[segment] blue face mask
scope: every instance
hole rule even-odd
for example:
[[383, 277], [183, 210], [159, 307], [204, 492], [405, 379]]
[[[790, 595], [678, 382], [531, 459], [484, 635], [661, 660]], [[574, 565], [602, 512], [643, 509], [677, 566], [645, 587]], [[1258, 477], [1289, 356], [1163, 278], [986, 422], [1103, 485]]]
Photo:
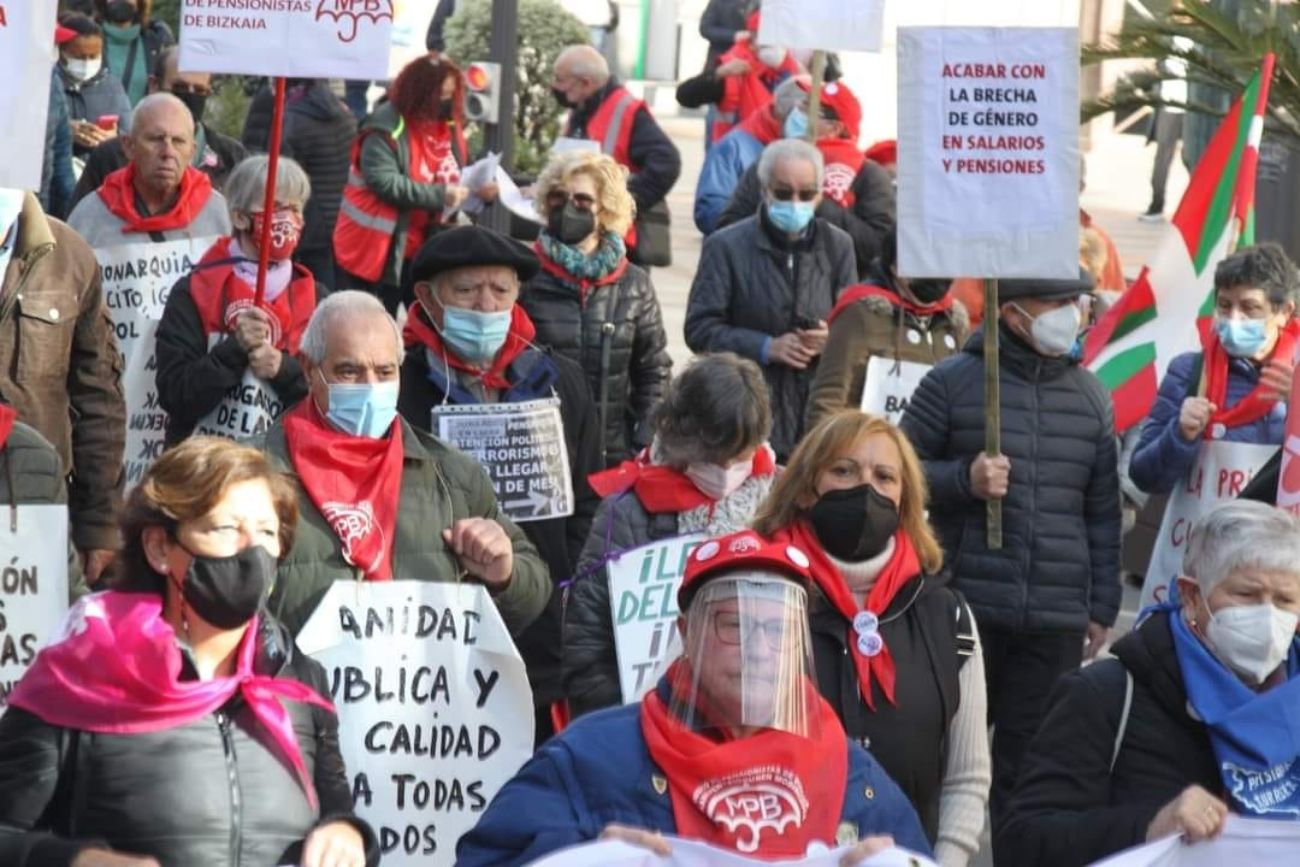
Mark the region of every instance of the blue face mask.
[[1266, 321], [1250, 319], [1246, 320], [1215, 318], [1215, 329], [1219, 339], [1226, 352], [1233, 357], [1246, 358], [1255, 356], [1263, 347], [1267, 339]]
[[812, 220], [814, 215], [814, 205], [810, 203], [791, 200], [792, 201], [771, 201], [766, 205], [769, 218], [774, 226], [781, 231], [792, 234], [802, 232]]
[[443, 305], [443, 321], [441, 336], [449, 348], [464, 360], [477, 363], [484, 363], [493, 359], [504, 344], [509, 332], [512, 320], [512, 310], [490, 313], [474, 311]]
[[327, 383], [329, 406], [326, 417], [335, 427], [353, 436], [375, 439], [384, 438], [396, 418], [399, 382], [395, 380], [381, 383]]
[[798, 139], [806, 138], [808, 130], [808, 115], [801, 109], [795, 106], [785, 118], [783, 125], [783, 134], [785, 138]]

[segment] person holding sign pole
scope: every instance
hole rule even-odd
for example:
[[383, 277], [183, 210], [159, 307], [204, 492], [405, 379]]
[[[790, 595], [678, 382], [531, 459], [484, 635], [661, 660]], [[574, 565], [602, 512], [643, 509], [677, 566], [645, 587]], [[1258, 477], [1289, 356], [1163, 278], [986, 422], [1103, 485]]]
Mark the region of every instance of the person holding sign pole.
[[661, 834], [672, 834], [764, 860], [801, 858], [818, 847], [849, 846], [838, 862], [849, 867], [894, 843], [928, 856], [931, 850], [913, 808], [870, 753], [848, 740], [831, 706], [818, 694], [813, 679], [807, 601], [811, 581], [808, 555], [794, 544], [769, 542], [751, 530], [705, 541], [691, 553], [676, 598], [683, 651], [643, 701], [583, 718], [546, 744], [494, 798], [474, 829], [460, 839], [456, 854], [459, 867], [523, 865], [557, 849], [601, 837], [624, 840], [666, 856], [672, 848]]
[[850, 409], [824, 418], [802, 441], [752, 523], [755, 530], [772, 539], [796, 545], [809, 555], [814, 584], [808, 604], [818, 688], [839, 716], [849, 738], [871, 751], [913, 804], [942, 867], [964, 867], [979, 850], [991, 777], [987, 732], [984, 664], [972, 612], [942, 571], [942, 552], [924, 514], [926, 490], [921, 464], [902, 432], [885, 420]]
[[304, 867], [372, 867], [379, 862], [378, 842], [367, 823], [355, 816], [325, 670], [304, 654], [262, 606], [278, 559], [292, 546], [297, 509], [293, 488], [258, 451], [215, 438], [194, 438], [162, 455], [132, 492], [123, 513], [124, 548], [107, 591], [82, 598], [9, 696], [9, 708], [0, 721], [0, 862], [9, 865], [68, 864], [77, 867], [157, 867], [161, 865], [300, 865]]
[[[607, 564], [632, 550], [656, 541], [700, 534], [719, 535], [745, 528], [775, 481], [775, 456], [766, 442], [771, 430], [771, 411], [767, 390], [758, 366], [729, 352], [698, 356], [671, 384], [653, 414], [654, 440], [638, 457], [592, 477], [592, 485], [603, 499], [581, 553], [565, 605], [563, 655], [564, 692], [573, 716], [620, 703], [628, 685], [621, 683]], [[652, 617], [656, 612], [648, 609], [641, 614]]]
[[[479, 458], [488, 466], [499, 502], [512, 503], [539, 490], [537, 475], [527, 477], [516, 471], [521, 465], [564, 450], [568, 473], [560, 480], [570, 501], [570, 513], [533, 520], [539, 508], [534, 500], [520, 513], [522, 530], [537, 548], [556, 585], [572, 576], [599, 502], [586, 477], [603, 468], [598, 420], [584, 373], [576, 362], [535, 345], [535, 326], [517, 303], [520, 285], [538, 271], [538, 258], [527, 246], [484, 227], [464, 226], [446, 230], [425, 242], [411, 266], [416, 303], [403, 330], [408, 352], [402, 366], [398, 411], [411, 426], [439, 436], [436, 417], [449, 406], [495, 408], [494, 422], [509, 431], [511, 412], [523, 423], [517, 407], [553, 401], [554, 425], [527, 430], [526, 454]], [[537, 744], [551, 735], [550, 705], [560, 699], [560, 662], [561, 592], [553, 589], [545, 611], [519, 638], [517, 645], [526, 663], [537, 712]], [[452, 443], [467, 451], [487, 449], [475, 427], [477, 442]], [[538, 431], [553, 431], [552, 439], [533, 444]], [[498, 454], [514, 452], [509, 443]]]
[[[1003, 818], [1024, 750], [1042, 718], [1054, 681], [1100, 651], [1120, 605], [1119, 560], [1121, 519], [1117, 448], [1110, 395], [1093, 374], [1079, 367], [1072, 353], [1082, 319], [1077, 299], [1094, 286], [1082, 270], [1077, 280], [1007, 279], [999, 281], [999, 317], [986, 319], [986, 327], [998, 327], [1002, 455], [985, 455], [985, 418], [983, 334], [975, 334], [961, 353], [938, 363], [918, 385], [900, 425], [923, 461], [929, 494], [929, 515], [946, 555], [945, 566], [977, 617], [988, 685], [989, 722], [994, 728], [991, 812], [994, 829]], [[987, 500], [1002, 500], [1003, 544], [999, 550], [987, 547]]]

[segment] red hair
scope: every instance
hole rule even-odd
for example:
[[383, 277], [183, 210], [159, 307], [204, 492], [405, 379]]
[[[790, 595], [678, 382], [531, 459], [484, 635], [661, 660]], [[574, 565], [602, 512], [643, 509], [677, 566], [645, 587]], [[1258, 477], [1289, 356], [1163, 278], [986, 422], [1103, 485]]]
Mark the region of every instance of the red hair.
[[[447, 58], [434, 55], [427, 55], [415, 59], [406, 65], [397, 76], [389, 90], [389, 99], [401, 116], [409, 121], [418, 120], [454, 120], [463, 125], [464, 78], [458, 66]], [[453, 118], [442, 118], [440, 108], [444, 82], [449, 75], [455, 82], [453, 97]]]

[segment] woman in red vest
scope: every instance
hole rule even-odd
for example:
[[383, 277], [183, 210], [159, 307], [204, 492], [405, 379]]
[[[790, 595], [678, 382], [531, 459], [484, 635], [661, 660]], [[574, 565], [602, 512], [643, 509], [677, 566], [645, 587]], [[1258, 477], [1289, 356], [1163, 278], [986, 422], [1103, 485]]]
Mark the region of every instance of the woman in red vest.
[[169, 293], [156, 336], [156, 384], [159, 404], [168, 414], [166, 441], [169, 446], [196, 432], [241, 440], [259, 434], [308, 392], [297, 358], [298, 343], [316, 303], [316, 284], [309, 270], [291, 261], [303, 228], [303, 210], [310, 195], [310, 183], [304, 170], [293, 160], [281, 157], [278, 168], [264, 294], [260, 307], [256, 302], [259, 251], [266, 214], [263, 210], [269, 160], [265, 155], [247, 158], [228, 177], [225, 193], [235, 233], [218, 239], [189, 274], [181, 278]]
[[[389, 87], [388, 98], [363, 122], [354, 145], [348, 179], [333, 236], [334, 252], [343, 288], [363, 289], [379, 296], [390, 314], [395, 316], [400, 303], [413, 301], [405, 275], [410, 263], [426, 238], [444, 224], [472, 193], [459, 182], [469, 156], [464, 133], [464, 79], [461, 70], [448, 58], [432, 54], [412, 60]], [[471, 192], [482, 201], [492, 201], [498, 192], [493, 182]]]

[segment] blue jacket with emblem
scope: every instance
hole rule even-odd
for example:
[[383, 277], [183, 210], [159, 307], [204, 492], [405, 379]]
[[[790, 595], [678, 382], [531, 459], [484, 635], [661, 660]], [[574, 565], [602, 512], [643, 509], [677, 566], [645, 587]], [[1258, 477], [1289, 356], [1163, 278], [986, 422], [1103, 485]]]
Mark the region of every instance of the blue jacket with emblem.
[[[492, 801], [476, 826], [458, 841], [456, 856], [457, 867], [523, 865], [559, 849], [597, 839], [607, 824], [616, 823], [671, 834], [677, 832], [669, 793], [657, 793], [651, 778], [663, 772], [652, 760], [641, 730], [639, 703], [588, 714], [546, 743]], [[930, 856], [931, 850], [914, 810], [893, 780], [865, 750], [845, 740], [849, 763], [841, 821], [854, 825], [859, 836], [891, 834], [898, 845]]]
[[729, 132], [708, 150], [697, 183], [694, 207], [694, 221], [700, 232], [706, 236], [714, 231], [732, 196], [749, 166], [757, 162], [765, 146], [752, 133], [742, 127], [737, 127]]

